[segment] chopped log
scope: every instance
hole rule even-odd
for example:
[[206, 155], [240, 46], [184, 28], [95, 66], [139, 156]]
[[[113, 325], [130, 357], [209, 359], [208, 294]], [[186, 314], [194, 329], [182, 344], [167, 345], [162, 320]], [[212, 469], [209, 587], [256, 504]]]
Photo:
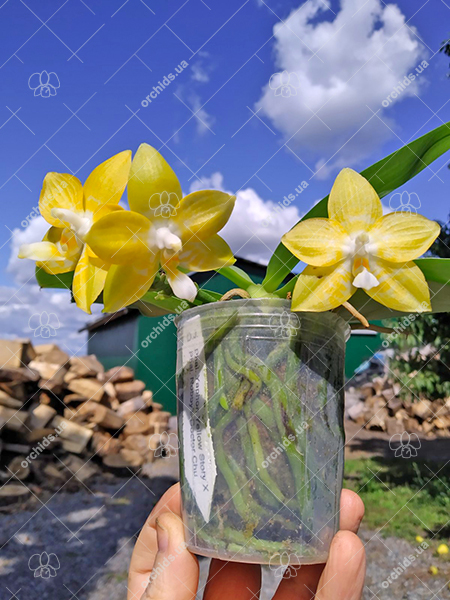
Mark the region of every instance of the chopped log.
[[117, 409], [117, 413], [122, 416], [129, 415], [133, 414], [143, 409], [151, 403], [151, 392], [149, 392], [150, 396], [149, 400], [145, 400], [145, 392], [141, 395], [126, 401], [119, 405]]
[[80, 402], [84, 402], [88, 399], [86, 397], [78, 394], [72, 393], [73, 394], [69, 394], [64, 397], [64, 401], [65, 405], [77, 402], [82, 403]]
[[65, 352], [60, 349], [56, 344], [43, 344], [34, 347], [35, 351], [37, 355], [35, 360], [42, 362], [57, 364], [61, 366], [66, 365], [69, 360], [69, 355]]
[[27, 479], [30, 474], [30, 469], [28, 463], [27, 456], [20, 455], [15, 457], [8, 463], [8, 470], [13, 477], [21, 481]]
[[116, 400], [116, 393], [114, 385], [110, 382], [106, 381], [107, 382], [101, 382], [103, 386], [104, 391], [108, 397], [109, 400]]
[[0, 385], [0, 389], [10, 396], [21, 401], [23, 404], [28, 398], [28, 393], [25, 384], [22, 382], [10, 382], [6, 383], [2, 382]]
[[124, 439], [123, 444], [124, 448], [138, 452], [141, 456], [146, 457], [150, 452], [150, 446], [149, 444], [150, 436], [146, 436], [141, 434], [133, 434]]
[[77, 456], [73, 455], [69, 455], [68, 457], [63, 459], [64, 467], [69, 470], [73, 474], [75, 478], [82, 482], [86, 481], [96, 474], [98, 473], [98, 469], [91, 461], [87, 461], [82, 459]]
[[77, 374], [79, 378], [90, 377], [95, 377], [99, 374], [104, 373], [104, 368], [102, 364], [98, 361], [95, 355], [88, 355], [84, 356], [75, 356], [70, 359], [70, 371]]
[[4, 339], [0, 339], [0, 365], [4, 368], [20, 368], [29, 363], [36, 355], [35, 351], [29, 339], [18, 339], [14, 340]]
[[422, 428], [424, 433], [427, 434], [431, 433], [434, 428], [434, 423], [431, 421], [424, 421], [422, 424]]
[[48, 405], [51, 404], [51, 396], [45, 392], [41, 392], [39, 396], [39, 402], [42, 404]]
[[112, 383], [121, 383], [131, 381], [134, 379], [134, 371], [132, 368], [125, 366], [118, 366], [112, 368], [105, 372], [102, 376], [102, 380], [106, 381], [110, 381]]
[[5, 392], [2, 390], [0, 390], [0, 405], [15, 409], [19, 409], [23, 406], [23, 402], [10, 396]]
[[151, 429], [151, 425], [149, 422], [149, 415], [141, 411], [134, 413], [127, 421], [123, 433], [124, 437], [134, 434], [148, 434]]
[[103, 386], [98, 380], [91, 378], [93, 379], [76, 379], [70, 382], [67, 387], [71, 391], [75, 393], [85, 397], [87, 400], [91, 400], [96, 402], [100, 402], [104, 395], [104, 391]]
[[92, 448], [95, 454], [99, 455], [101, 457], [114, 454], [118, 454], [121, 447], [121, 443], [117, 438], [113, 438], [108, 432], [104, 432], [98, 431], [99, 432], [94, 432], [92, 440]]
[[117, 468], [121, 469], [128, 468], [135, 468], [141, 466], [143, 463], [143, 457], [136, 452], [131, 450], [123, 449], [118, 454], [114, 454], [108, 455], [103, 457], [103, 464], [108, 467], [113, 468]]
[[417, 402], [414, 402], [406, 407], [407, 412], [412, 416], [417, 417], [421, 419], [425, 419], [432, 416], [433, 412], [431, 408], [432, 403], [428, 400], [423, 399]]
[[388, 410], [385, 408], [379, 408], [370, 418], [366, 426], [367, 429], [381, 429], [382, 431], [386, 431], [386, 423], [388, 416]]
[[86, 402], [78, 407], [78, 414], [82, 415], [86, 415], [88, 420], [105, 428], [116, 430], [121, 428], [124, 424], [124, 419], [106, 406], [92, 402]]
[[0, 417], [5, 420], [4, 427], [9, 430], [16, 431], [25, 431], [25, 422], [28, 417], [28, 413], [25, 411], [21, 411], [10, 408], [4, 406], [0, 406]]
[[139, 395], [144, 391], [146, 386], [144, 382], [137, 380], [121, 383], [116, 383], [115, 385], [116, 395], [118, 400], [122, 402], [133, 398]]
[[80, 454], [86, 447], [93, 434], [92, 431], [78, 424], [59, 416], [55, 416], [50, 424], [57, 430], [62, 441], [62, 446], [66, 451], [75, 453], [76, 454]]
[[403, 422], [400, 421], [394, 417], [387, 417], [385, 421], [386, 425], [386, 430], [389, 435], [399, 434], [403, 433], [405, 429], [404, 428]]
[[50, 406], [44, 404], [40, 404], [29, 413], [29, 417], [27, 425], [31, 430], [43, 428], [51, 421], [56, 414], [56, 410]]
[[149, 423], [152, 424], [161, 423], [168, 424], [168, 421], [171, 415], [171, 413], [164, 411], [157, 411], [159, 412], [154, 412], [150, 413], [148, 417], [149, 419]]
[[19, 484], [6, 484], [0, 488], [0, 501], [2, 504], [7, 503], [11, 503], [19, 500], [30, 494], [30, 490], [25, 485]]
[[59, 443], [57, 434], [53, 428], [44, 427], [42, 428], [38, 428], [27, 434], [27, 439], [29, 443], [33, 444], [42, 441], [45, 437], [50, 443], [46, 446], [48, 450], [52, 448]]
[[80, 377], [74, 372], [70, 369], [65, 373], [64, 378], [64, 382], [66, 385], [70, 383], [72, 380], [77, 379]]
[[27, 367], [13, 368], [0, 368], [0, 382], [36, 382], [40, 379], [39, 373], [35, 370], [26, 366]]

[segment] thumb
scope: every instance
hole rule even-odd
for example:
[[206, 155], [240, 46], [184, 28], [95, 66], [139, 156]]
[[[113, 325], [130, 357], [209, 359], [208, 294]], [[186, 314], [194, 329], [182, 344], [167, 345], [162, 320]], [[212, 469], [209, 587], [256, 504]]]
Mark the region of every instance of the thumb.
[[144, 594], [142, 600], [182, 600], [195, 600], [198, 586], [199, 571], [198, 562], [195, 556], [188, 551], [185, 544], [183, 526], [179, 517], [172, 513], [164, 512], [156, 520], [156, 526], [158, 549], [152, 571], [149, 578], [149, 582]]

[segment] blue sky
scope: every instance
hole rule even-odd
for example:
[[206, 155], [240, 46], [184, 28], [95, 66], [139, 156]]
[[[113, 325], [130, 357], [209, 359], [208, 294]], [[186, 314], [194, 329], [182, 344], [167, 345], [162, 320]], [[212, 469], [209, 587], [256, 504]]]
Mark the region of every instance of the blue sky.
[[[41, 232], [43, 223], [33, 223], [32, 209], [37, 205], [43, 177], [47, 171], [73, 172], [83, 181], [96, 165], [122, 149], [135, 149], [144, 141], [159, 149], [176, 170], [184, 190], [212, 186], [239, 193], [236, 219], [226, 232], [233, 247], [251, 258], [265, 259], [276, 240], [302, 213], [328, 192], [339, 169], [346, 164], [360, 170], [417, 136], [450, 119], [448, 59], [438, 52], [441, 41], [450, 34], [450, 8], [441, 0], [383, 2], [376, 0], [325, 1], [227, 0], [144, 0], [45, 0], [8, 0], [0, 6], [0, 74], [2, 98], [0, 105], [0, 135], [3, 151], [0, 166], [0, 182], [3, 224], [0, 231], [0, 280], [6, 305], [7, 333], [21, 332], [20, 318], [11, 325], [15, 302], [24, 307], [37, 291], [31, 290], [30, 269], [11, 259], [11, 248]], [[404, 188], [417, 194], [424, 216], [446, 220], [450, 207], [448, 157], [438, 161]], [[429, 66], [387, 107], [381, 105], [399, 81], [425, 60]], [[35, 96], [32, 88], [43, 71], [55, 73], [60, 85], [50, 97]], [[309, 186], [282, 215], [273, 216], [273, 207], [304, 180]], [[166, 77], [185, 61], [185, 69], [145, 107], [145, 97]], [[279, 73], [286, 70], [288, 98], [275, 93], [282, 88]], [[272, 214], [271, 227], [260, 220]]]

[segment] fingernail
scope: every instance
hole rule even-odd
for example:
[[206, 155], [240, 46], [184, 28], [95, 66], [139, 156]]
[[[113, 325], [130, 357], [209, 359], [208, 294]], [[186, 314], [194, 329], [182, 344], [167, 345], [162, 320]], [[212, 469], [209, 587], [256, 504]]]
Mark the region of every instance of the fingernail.
[[163, 527], [157, 517], [156, 522], [157, 539], [158, 545], [158, 550], [163, 553], [168, 549], [169, 543], [169, 535], [168, 530]]

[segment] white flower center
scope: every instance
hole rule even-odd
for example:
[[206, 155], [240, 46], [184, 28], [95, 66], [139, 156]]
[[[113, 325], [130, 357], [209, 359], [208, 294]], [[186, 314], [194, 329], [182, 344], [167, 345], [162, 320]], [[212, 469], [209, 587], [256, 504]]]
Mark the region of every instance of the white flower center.
[[370, 240], [369, 235], [365, 232], [361, 232], [352, 240], [351, 249], [349, 253], [353, 258], [352, 273], [354, 277], [353, 282], [353, 286], [361, 289], [369, 290], [379, 285], [379, 282], [370, 270], [370, 259], [371, 253]]
[[76, 212], [68, 209], [53, 208], [51, 211], [51, 215], [55, 218], [69, 224], [71, 229], [73, 230], [78, 238], [83, 241], [92, 226], [93, 218], [92, 212], [86, 211], [83, 213]]

